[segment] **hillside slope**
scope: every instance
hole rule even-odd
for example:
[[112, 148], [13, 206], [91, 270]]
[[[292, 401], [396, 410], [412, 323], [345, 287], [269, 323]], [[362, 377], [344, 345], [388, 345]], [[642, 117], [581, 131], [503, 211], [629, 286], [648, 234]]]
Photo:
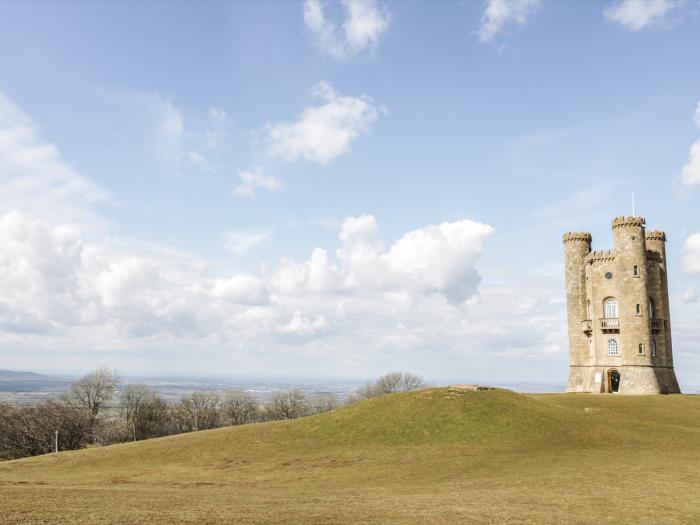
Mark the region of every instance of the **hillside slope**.
[[309, 418], [214, 430], [134, 443], [44, 456], [0, 464], [0, 515], [9, 522], [94, 523], [437, 523], [441, 522], [502, 523], [700, 523], [700, 396], [661, 396], [521, 395], [502, 390], [468, 392], [433, 388], [425, 391], [382, 397]]

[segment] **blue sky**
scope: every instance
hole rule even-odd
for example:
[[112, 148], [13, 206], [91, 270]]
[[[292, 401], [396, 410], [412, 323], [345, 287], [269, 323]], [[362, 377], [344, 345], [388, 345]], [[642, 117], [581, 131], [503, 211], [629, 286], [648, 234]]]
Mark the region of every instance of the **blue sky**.
[[434, 380], [565, 382], [567, 362], [561, 233], [571, 230], [592, 231], [596, 249], [611, 247], [610, 220], [630, 212], [632, 191], [649, 226], [668, 232], [676, 369], [682, 385], [700, 385], [700, 219], [696, 205], [700, 183], [700, 4], [690, 0], [575, 2], [493, 0], [466, 2], [35, 3], [0, 4], [0, 279], [0, 366], [10, 368], [73, 370], [105, 365], [128, 371], [351, 377], [370, 377], [394, 368], [412, 370]]

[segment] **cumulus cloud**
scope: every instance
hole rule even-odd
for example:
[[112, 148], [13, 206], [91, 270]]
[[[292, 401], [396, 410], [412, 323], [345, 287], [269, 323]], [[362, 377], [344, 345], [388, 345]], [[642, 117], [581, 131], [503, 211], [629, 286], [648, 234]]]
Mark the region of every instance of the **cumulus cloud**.
[[380, 8], [375, 0], [343, 0], [344, 21], [340, 27], [326, 16], [324, 5], [320, 0], [305, 0], [303, 11], [304, 22], [311, 35], [318, 50], [322, 53], [330, 56], [338, 60], [345, 60], [350, 57], [365, 51], [374, 51], [382, 35], [389, 28], [390, 18], [386, 9]]
[[697, 303], [700, 298], [697, 289], [693, 287], [689, 287], [683, 291], [681, 298], [683, 302], [688, 303]]
[[0, 211], [19, 210], [40, 215], [46, 219], [80, 223], [84, 226], [102, 223], [90, 210], [96, 205], [111, 202], [110, 196], [103, 190], [80, 174], [65, 162], [56, 146], [42, 139], [38, 126], [0, 91]]
[[224, 247], [232, 254], [236, 257], [239, 257], [247, 254], [253, 249], [259, 246], [268, 240], [270, 235], [269, 231], [255, 230], [237, 230], [228, 232], [224, 236]]
[[[688, 160], [681, 173], [681, 179], [683, 184], [687, 186], [692, 186], [700, 183], [700, 138], [693, 143], [690, 149]], [[694, 122], [700, 129], [700, 102], [699, 102], [694, 115]]]
[[241, 183], [235, 186], [233, 190], [233, 195], [237, 197], [251, 197], [255, 196], [257, 188], [272, 192], [280, 191], [283, 187], [281, 180], [275, 177], [264, 175], [260, 168], [253, 170], [240, 170], [238, 173]]
[[516, 23], [523, 26], [527, 21], [529, 17], [535, 13], [541, 6], [541, 0], [488, 0], [486, 7], [482, 16], [480, 27], [477, 32], [477, 36], [481, 42], [491, 42], [509, 23]]
[[684, 185], [689, 186], [693, 186], [700, 183], [700, 138], [693, 143], [690, 149], [688, 160], [681, 173], [681, 178]]
[[604, 15], [608, 20], [620, 23], [628, 29], [635, 31], [639, 31], [643, 29], [657, 25], [664, 20], [669, 13], [680, 5], [680, 2], [672, 0], [622, 0], [608, 7], [604, 11]]
[[[425, 227], [409, 232], [385, 249], [379, 240], [376, 219], [367, 215], [347, 219], [341, 230], [336, 258], [331, 258], [326, 249], [316, 248], [306, 261], [283, 260], [269, 276], [237, 274], [220, 277], [211, 276], [207, 263], [194, 256], [139, 243], [86, 239], [77, 228], [50, 225], [18, 211], [0, 215], [0, 279], [3, 283], [3, 294], [0, 298], [0, 341], [4, 332], [86, 337], [90, 334], [108, 341], [150, 338], [214, 337], [221, 341], [248, 337], [248, 344], [263, 344], [267, 337], [322, 336], [346, 337], [366, 324], [372, 333], [381, 333], [427, 301], [448, 311], [476, 295], [480, 278], [474, 264], [492, 230], [488, 225], [466, 220]], [[349, 318], [366, 320], [357, 325]]]
[[266, 131], [268, 150], [271, 155], [292, 161], [302, 158], [325, 165], [337, 157], [350, 151], [353, 142], [361, 135], [369, 133], [371, 126], [379, 117], [379, 110], [369, 98], [345, 96], [338, 94], [328, 82], [321, 82], [313, 87], [312, 95], [324, 102], [322, 105], [305, 108], [296, 121], [289, 123], [268, 124]]
[[686, 273], [695, 274], [700, 274], [700, 231], [689, 236], [684, 243], [682, 261], [683, 269]]

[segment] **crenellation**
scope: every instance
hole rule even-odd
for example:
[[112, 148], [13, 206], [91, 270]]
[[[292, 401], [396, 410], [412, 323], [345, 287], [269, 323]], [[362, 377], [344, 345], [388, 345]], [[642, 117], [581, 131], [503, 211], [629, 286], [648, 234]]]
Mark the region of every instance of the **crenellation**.
[[680, 392], [673, 367], [665, 248], [666, 234], [659, 230], [645, 232], [645, 219], [641, 217], [620, 216], [612, 221], [615, 249], [591, 251], [592, 236], [585, 232], [569, 232], [564, 235], [570, 366], [567, 391], [604, 393], [615, 392], [630, 394], [674, 393]]

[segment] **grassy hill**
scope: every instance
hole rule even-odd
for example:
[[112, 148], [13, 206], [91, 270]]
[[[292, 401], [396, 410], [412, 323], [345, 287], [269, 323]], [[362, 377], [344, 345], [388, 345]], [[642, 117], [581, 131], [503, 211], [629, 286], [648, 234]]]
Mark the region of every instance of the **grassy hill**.
[[49, 455], [0, 464], [0, 516], [9, 523], [416, 523], [700, 523], [700, 396], [665, 396], [521, 395], [506, 390], [466, 391], [431, 389], [417, 392], [382, 397], [309, 418], [214, 430], [122, 445]]

